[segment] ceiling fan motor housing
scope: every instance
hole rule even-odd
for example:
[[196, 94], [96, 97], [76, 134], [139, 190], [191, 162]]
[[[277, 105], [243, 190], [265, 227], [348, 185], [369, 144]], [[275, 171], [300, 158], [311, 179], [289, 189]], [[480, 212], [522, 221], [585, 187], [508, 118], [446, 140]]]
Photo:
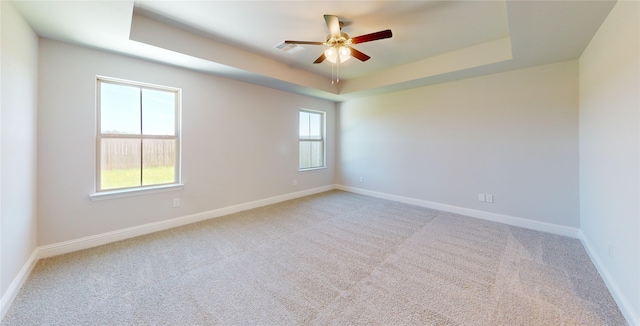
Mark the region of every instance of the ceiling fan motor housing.
[[338, 38], [332, 38], [331, 35], [327, 35], [327, 38], [326, 45], [334, 47], [347, 46], [352, 44], [351, 39], [347, 33], [341, 32], [340, 33], [340, 37]]

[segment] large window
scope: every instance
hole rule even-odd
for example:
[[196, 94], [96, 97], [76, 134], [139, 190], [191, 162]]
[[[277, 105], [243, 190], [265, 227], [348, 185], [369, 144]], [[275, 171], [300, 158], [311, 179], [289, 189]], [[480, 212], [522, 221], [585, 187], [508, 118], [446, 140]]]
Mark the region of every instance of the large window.
[[180, 175], [179, 171], [180, 153], [180, 90], [172, 88], [98, 77], [97, 82], [97, 155], [96, 192], [125, 189], [146, 188], [153, 186], [178, 184]]
[[301, 110], [299, 113], [299, 169], [302, 170], [312, 169], [325, 167], [325, 142], [324, 138], [325, 132], [325, 120], [324, 113], [320, 112], [305, 110]]

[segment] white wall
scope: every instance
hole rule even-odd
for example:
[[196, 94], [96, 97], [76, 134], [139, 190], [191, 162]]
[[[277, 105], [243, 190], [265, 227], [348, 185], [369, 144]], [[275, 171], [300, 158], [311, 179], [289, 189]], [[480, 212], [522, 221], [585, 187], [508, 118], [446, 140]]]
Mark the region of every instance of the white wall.
[[0, 149], [0, 278], [0, 290], [4, 303], [7, 299], [7, 290], [25, 264], [36, 247], [36, 132], [37, 100], [37, 72], [38, 38], [10, 2], [1, 1], [1, 64]]
[[581, 226], [585, 240], [610, 283], [620, 291], [620, 298], [634, 316], [635, 324], [640, 324], [640, 238], [640, 25], [640, 5], [635, 1], [619, 1], [602, 25], [579, 60], [580, 88], [580, 199]]
[[[39, 157], [38, 178], [38, 245], [45, 245], [202, 212], [332, 184], [334, 176], [334, 133], [335, 107], [334, 103], [154, 63], [43, 39], [40, 43], [39, 116], [38, 153]], [[106, 76], [182, 88], [183, 149], [182, 164], [184, 190], [92, 202], [88, 196], [94, 191], [95, 151], [95, 75]], [[302, 173], [298, 171], [298, 112], [300, 108], [325, 111], [327, 115], [328, 169]], [[172, 199], [181, 198], [180, 208], [172, 208]], [[295, 177], [299, 185], [292, 185]]]
[[[448, 205], [572, 227], [579, 227], [578, 205], [578, 66], [575, 60], [376, 96], [344, 102], [339, 105], [338, 120], [339, 127], [338, 182], [347, 186]], [[493, 204], [478, 202], [478, 193], [494, 194]], [[364, 182], [358, 182], [362, 175]]]

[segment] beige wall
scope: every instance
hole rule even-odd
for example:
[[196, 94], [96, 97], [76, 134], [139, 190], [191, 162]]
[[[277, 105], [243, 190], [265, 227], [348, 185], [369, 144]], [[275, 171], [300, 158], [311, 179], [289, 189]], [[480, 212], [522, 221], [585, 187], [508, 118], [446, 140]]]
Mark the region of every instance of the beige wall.
[[[189, 215], [262, 199], [333, 184], [334, 170], [334, 103], [172, 67], [43, 39], [40, 43], [40, 70], [38, 156], [38, 245], [45, 245]], [[91, 202], [88, 196], [94, 191], [95, 151], [95, 75], [111, 77], [182, 88], [182, 168], [183, 190]], [[327, 169], [309, 172], [298, 172], [298, 111], [300, 107], [327, 112]], [[180, 208], [172, 208], [173, 197], [182, 199]], [[292, 185], [295, 178], [299, 185]]]
[[[578, 88], [577, 61], [574, 60], [376, 96], [344, 102], [339, 106], [338, 182], [344, 185], [456, 207], [488, 212], [570, 227], [579, 227], [578, 204]], [[478, 193], [494, 194], [494, 204], [478, 202]]]
[[36, 160], [37, 70], [38, 38], [10, 2], [0, 0], [1, 20], [1, 59], [0, 154], [0, 240], [0, 287], [3, 303], [6, 299], [7, 290], [25, 264], [36, 247]]
[[628, 313], [627, 317], [631, 324], [640, 324], [640, 112], [640, 4], [635, 1], [619, 1], [600, 28], [579, 60], [580, 86], [580, 169], [581, 227], [586, 244], [590, 247], [596, 262], [609, 286], [618, 293], [618, 302]]

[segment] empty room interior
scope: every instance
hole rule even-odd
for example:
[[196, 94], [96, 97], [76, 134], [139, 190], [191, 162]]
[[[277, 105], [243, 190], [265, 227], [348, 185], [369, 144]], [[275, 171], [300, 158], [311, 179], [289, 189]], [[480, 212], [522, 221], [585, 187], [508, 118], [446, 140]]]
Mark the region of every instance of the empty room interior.
[[2, 325], [214, 325], [362, 324], [517, 325], [640, 325], [640, 5], [639, 1], [439, 1], [4, 1], [0, 2], [1, 23], [0, 192], [0, 315]]

